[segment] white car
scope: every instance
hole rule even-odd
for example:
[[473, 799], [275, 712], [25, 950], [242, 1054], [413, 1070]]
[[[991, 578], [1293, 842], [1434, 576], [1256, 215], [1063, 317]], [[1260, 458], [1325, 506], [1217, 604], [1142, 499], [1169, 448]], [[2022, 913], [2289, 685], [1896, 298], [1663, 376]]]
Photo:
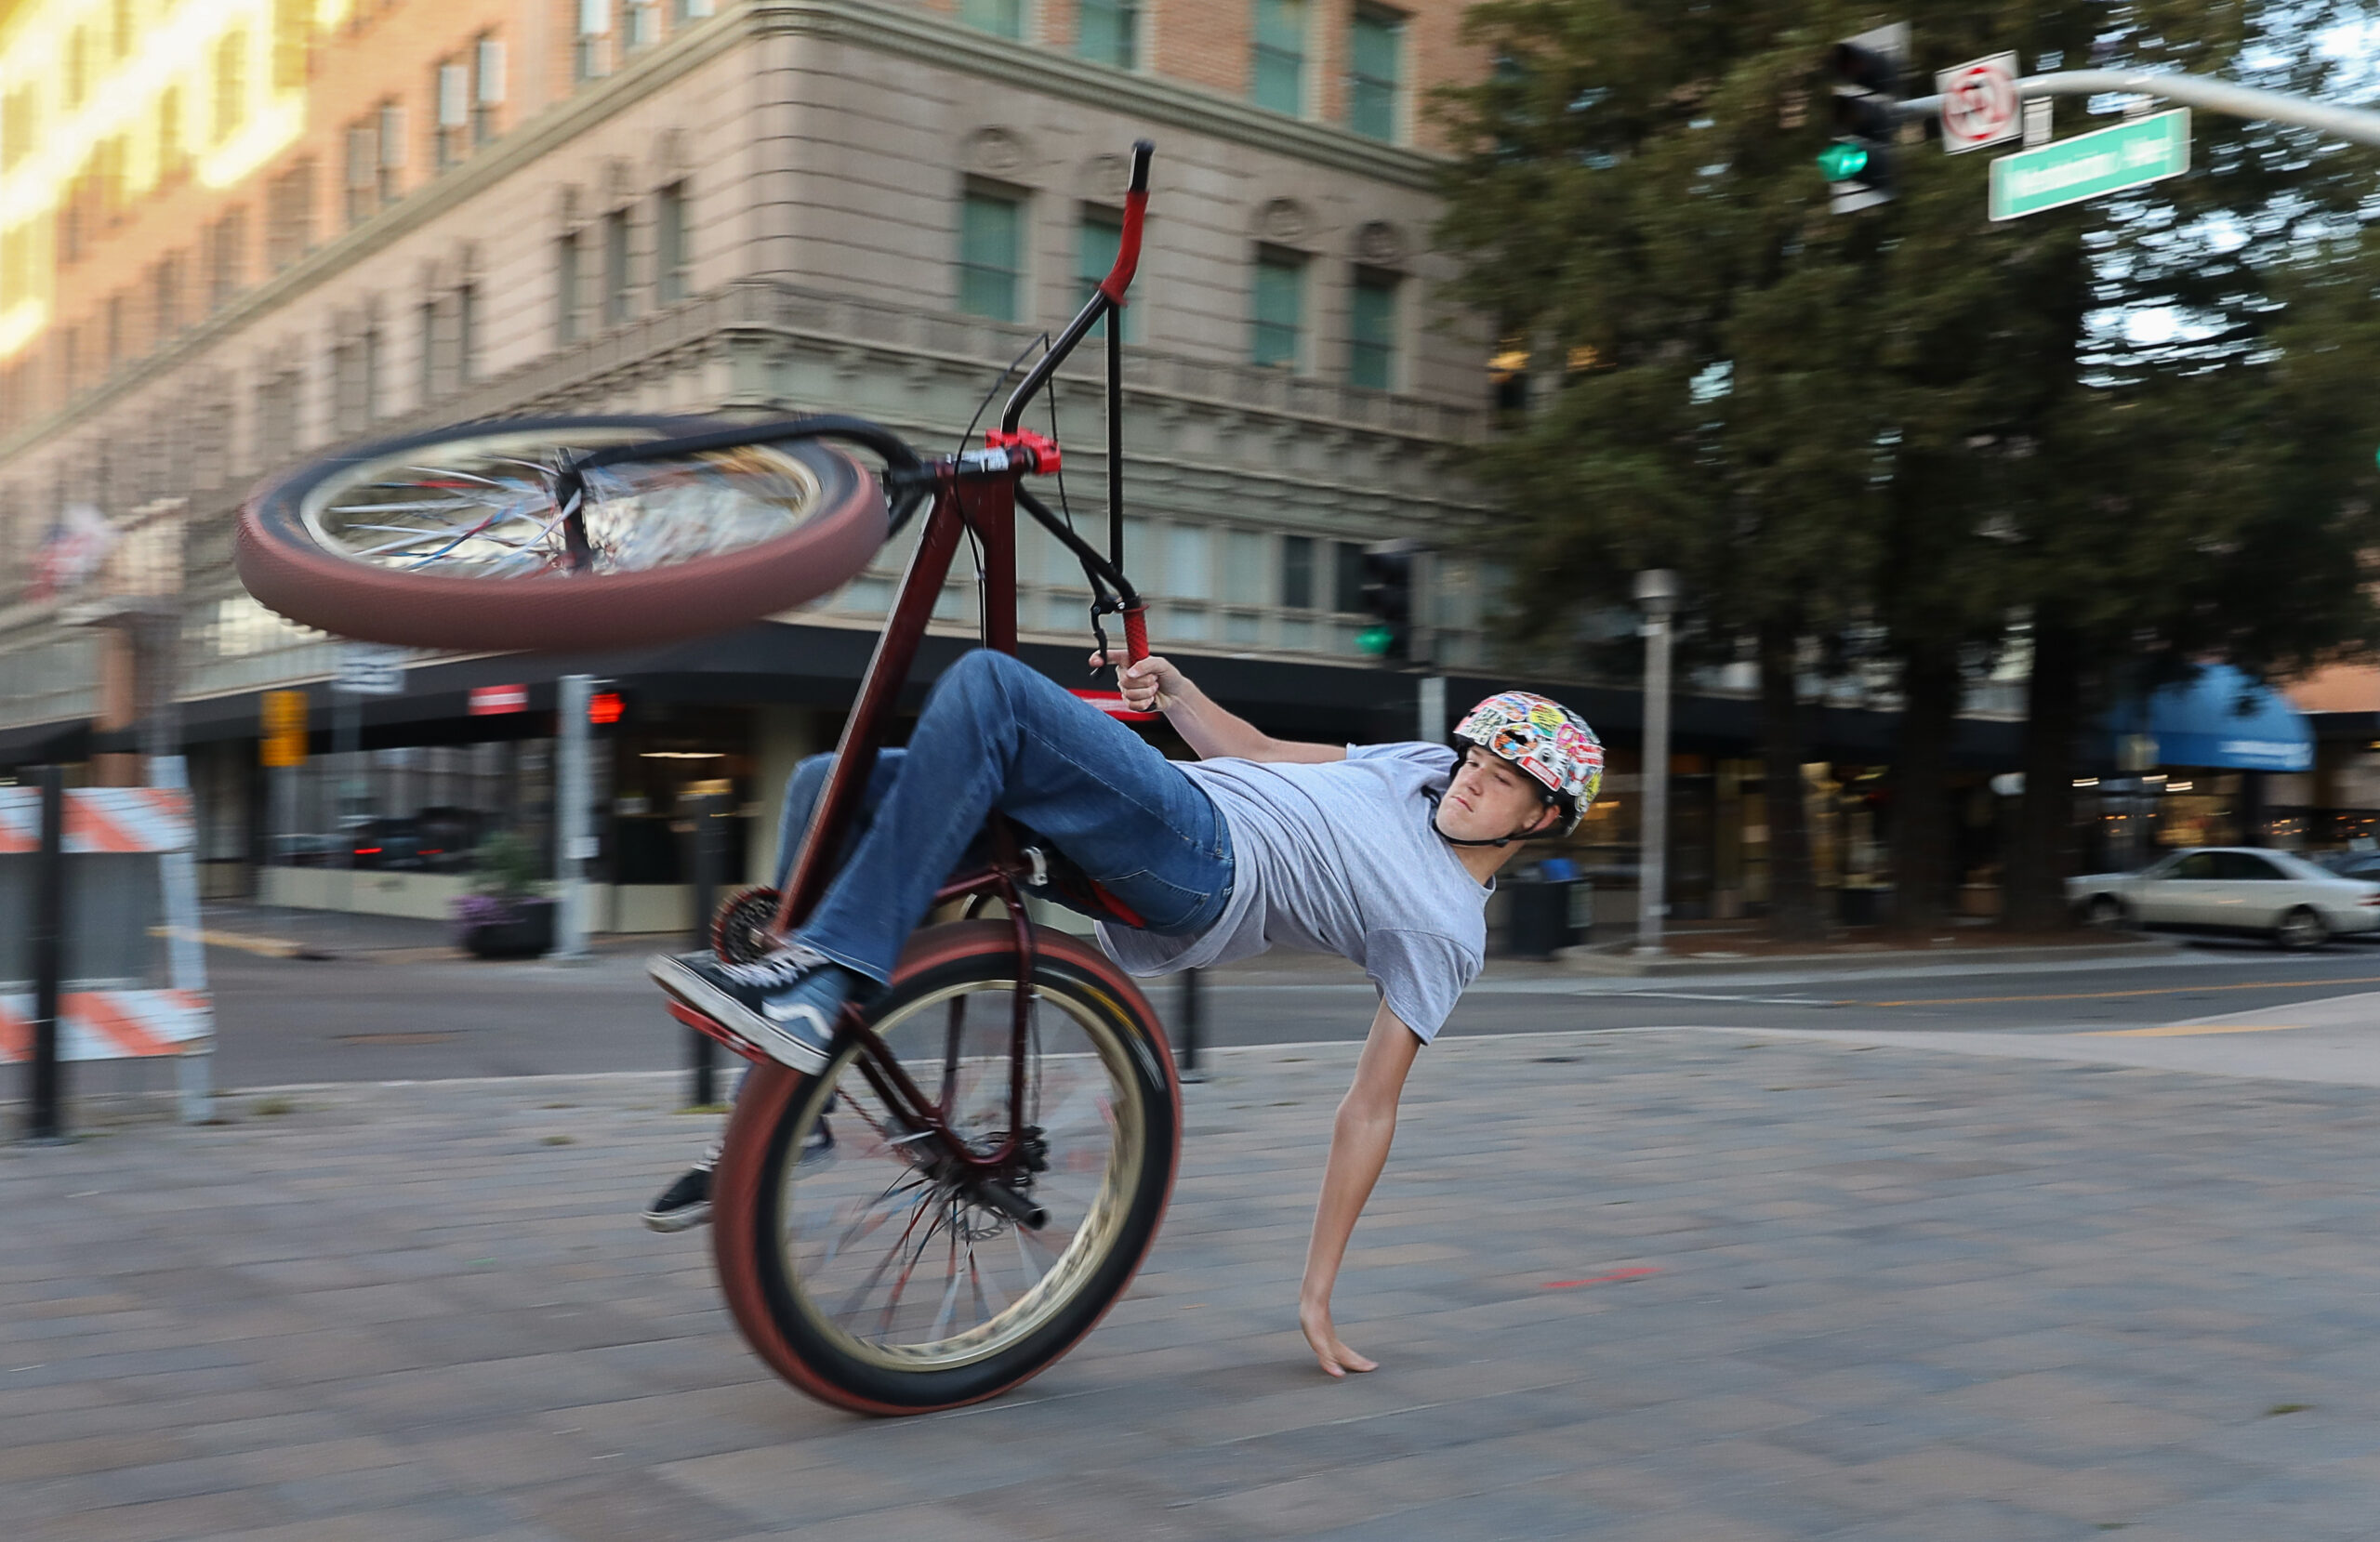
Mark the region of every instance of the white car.
[[2341, 876], [2289, 853], [2264, 849], [2203, 848], [2177, 851], [2136, 873], [2090, 875], [2068, 879], [2068, 899], [2092, 924], [2109, 929], [2138, 927], [2264, 934], [2286, 948], [2316, 948], [2334, 935], [2380, 930], [2380, 883]]

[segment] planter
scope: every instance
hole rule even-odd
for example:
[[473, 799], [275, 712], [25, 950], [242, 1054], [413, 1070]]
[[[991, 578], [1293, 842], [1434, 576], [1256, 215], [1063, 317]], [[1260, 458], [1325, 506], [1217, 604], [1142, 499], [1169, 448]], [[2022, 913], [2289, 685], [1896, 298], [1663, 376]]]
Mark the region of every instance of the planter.
[[459, 929], [459, 941], [469, 954], [483, 958], [521, 958], [539, 956], [550, 951], [554, 942], [554, 914], [557, 903], [550, 899], [536, 898], [508, 902], [513, 918], [465, 926]]

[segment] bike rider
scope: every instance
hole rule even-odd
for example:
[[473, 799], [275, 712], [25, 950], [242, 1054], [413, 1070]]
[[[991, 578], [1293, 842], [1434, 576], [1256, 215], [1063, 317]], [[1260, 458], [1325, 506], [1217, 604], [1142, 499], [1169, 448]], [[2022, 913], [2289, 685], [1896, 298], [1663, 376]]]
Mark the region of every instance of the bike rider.
[[[1278, 946], [1343, 956], [1365, 969], [1382, 996], [1351, 1087], [1336, 1115], [1301, 1291], [1300, 1324], [1324, 1371], [1334, 1377], [1376, 1367], [1337, 1338], [1329, 1305], [1349, 1237], [1388, 1156], [1401, 1089], [1419, 1048], [1433, 1039], [1483, 961], [1491, 879], [1527, 839], [1568, 834], [1593, 801], [1602, 778], [1603, 747], [1580, 715], [1540, 695], [1511, 690], [1483, 700], [1459, 722], [1449, 744], [1328, 745], [1276, 739], [1219, 706], [1165, 658], [1119, 668], [1121, 693], [1134, 710], [1160, 710], [1200, 759], [1172, 762], [1130, 730], [1008, 654], [982, 650], [966, 654], [935, 683], [906, 750], [882, 751], [840, 871], [808, 920], [775, 952], [755, 964], [727, 964], [707, 951], [651, 961], [661, 987], [807, 1074], [825, 1069], [841, 1007], [867, 1004], [888, 979], [904, 943], [994, 809], [1016, 818], [1095, 878], [1144, 925], [1099, 924], [1100, 942], [1130, 973], [1148, 975], [1230, 962]], [[708, 1219], [709, 1158], [657, 1198], [647, 1223], [672, 1232]], [[778, 864], [781, 882], [832, 757], [806, 760], [787, 784]]]

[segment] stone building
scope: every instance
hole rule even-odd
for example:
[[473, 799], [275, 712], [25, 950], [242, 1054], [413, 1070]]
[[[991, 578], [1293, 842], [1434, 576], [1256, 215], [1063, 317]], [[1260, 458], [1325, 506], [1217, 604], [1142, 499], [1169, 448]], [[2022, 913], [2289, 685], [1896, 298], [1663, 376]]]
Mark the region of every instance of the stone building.
[[[620, 720], [603, 732], [613, 832], [600, 863], [616, 928], [676, 926], [684, 913], [671, 816], [683, 782], [729, 777], [747, 807], [745, 867], [767, 867], [775, 785], [794, 758], [828, 745], [903, 560], [895, 549], [835, 595], [742, 632], [686, 647], [597, 659], [413, 657], [404, 695], [336, 706], [326, 688], [340, 645], [260, 611], [231, 577], [228, 532], [247, 488], [341, 444], [481, 417], [622, 411], [749, 415], [826, 409], [879, 418], [924, 447], [954, 446], [1003, 368], [1069, 315], [1114, 254], [1124, 151], [1144, 135], [1158, 144], [1149, 238], [1126, 328], [1129, 552], [1161, 643], [1259, 721], [1353, 735], [1409, 719], [1412, 681], [1357, 654], [1355, 560], [1367, 541], [1419, 534], [1444, 550], [1430, 601], [1447, 666], [1478, 668], [1493, 592], [1462, 463], [1487, 426], [1486, 338], [1437, 299], [1430, 90], [1483, 66], [1459, 41], [1454, 0], [21, 0], [0, 13], [0, 766], [129, 749], [123, 634], [80, 625], [120, 560], [92, 567], [117, 531], [180, 544], [178, 695], [213, 890], [433, 915], [463, 881], [445, 844], [504, 824], [544, 837], [553, 678], [581, 668], [615, 681]], [[1080, 576], [1043, 540], [1021, 554], [1029, 652], [1052, 671], [1075, 666], [1088, 637]], [[260, 692], [309, 691], [315, 752], [276, 812], [256, 761]], [[1091, 360], [1055, 391], [1078, 518], [1104, 521], [1099, 400]], [[934, 668], [972, 634], [972, 590], [945, 594]], [[473, 713], [471, 690], [525, 684], [525, 711]], [[355, 712], [356, 754], [331, 756], [337, 711]]]

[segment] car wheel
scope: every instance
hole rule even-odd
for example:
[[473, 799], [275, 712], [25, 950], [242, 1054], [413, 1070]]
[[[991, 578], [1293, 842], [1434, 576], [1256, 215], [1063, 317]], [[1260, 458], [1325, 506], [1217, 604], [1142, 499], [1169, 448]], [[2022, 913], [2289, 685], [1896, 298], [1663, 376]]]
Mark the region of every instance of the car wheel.
[[2102, 894], [2092, 897], [2084, 906], [2084, 918], [2091, 927], [2109, 931], [2132, 929], [2134, 924], [2129, 909], [2122, 901], [2112, 895]]
[[2330, 940], [2330, 929], [2319, 913], [2310, 907], [2300, 906], [2287, 913], [2281, 919], [2275, 930], [2275, 939], [2280, 946], [2292, 951], [2306, 951], [2320, 947]]

